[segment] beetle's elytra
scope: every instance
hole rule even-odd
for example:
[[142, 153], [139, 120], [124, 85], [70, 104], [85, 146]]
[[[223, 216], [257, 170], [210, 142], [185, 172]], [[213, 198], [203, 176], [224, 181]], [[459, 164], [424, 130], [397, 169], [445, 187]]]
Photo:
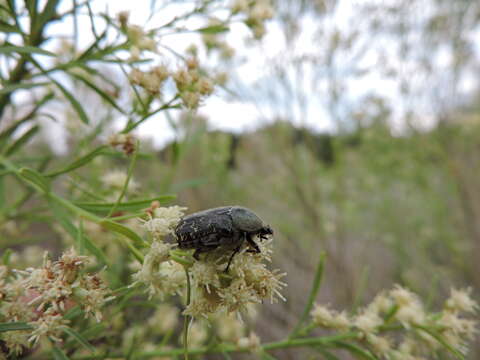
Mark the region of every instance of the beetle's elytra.
[[198, 260], [200, 253], [210, 251], [222, 246], [234, 247], [233, 252], [224, 271], [228, 271], [231, 262], [234, 256], [241, 248], [246, 240], [250, 248], [248, 251], [252, 252], [259, 253], [260, 249], [253, 239], [254, 236], [258, 236], [262, 240], [273, 233], [272, 229], [267, 225], [253, 212], [246, 208], [238, 206], [226, 206], [206, 210], [185, 216], [179, 223], [175, 229], [175, 234], [178, 242], [179, 248], [188, 249], [195, 249], [194, 258]]

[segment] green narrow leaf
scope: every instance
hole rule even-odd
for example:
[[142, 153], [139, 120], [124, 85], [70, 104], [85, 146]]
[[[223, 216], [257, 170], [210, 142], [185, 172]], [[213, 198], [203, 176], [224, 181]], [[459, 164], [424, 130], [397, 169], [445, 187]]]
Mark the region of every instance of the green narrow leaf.
[[[175, 195], [162, 195], [164, 196], [153, 197], [155, 198], [136, 200], [118, 204], [117, 209], [119, 211], [124, 211], [133, 212], [141, 210], [149, 207], [153, 201], [157, 201], [161, 203], [168, 202], [175, 199]], [[85, 210], [92, 212], [108, 213], [115, 204], [113, 203], [95, 203], [91, 202], [85, 203], [73, 203], [77, 206]]]
[[347, 350], [354, 355], [355, 355], [359, 358], [370, 360], [379, 360], [379, 359], [368, 351], [363, 349], [358, 346], [351, 343], [346, 342], [342, 341], [335, 341], [334, 344], [340, 348]]
[[112, 99], [112, 96], [110, 96], [101, 89], [94, 83], [88, 79], [78, 74], [73, 73], [69, 72], [70, 75], [83, 83], [94, 91], [104, 100], [116, 109], [123, 114], [125, 114], [125, 111], [118, 106], [116, 102]]
[[261, 354], [261, 359], [264, 360], [277, 360], [277, 358], [264, 351]]
[[[101, 323], [97, 323], [85, 330], [80, 333], [83, 338], [87, 340], [90, 339], [101, 336], [105, 331], [107, 327], [103, 324]], [[71, 339], [65, 344], [65, 348], [69, 348], [73, 346], [75, 340]]]
[[30, 183], [33, 184], [39, 188], [42, 189], [43, 192], [48, 193], [50, 190], [50, 185], [48, 179], [47, 179], [41, 174], [35, 170], [34, 169], [26, 168], [22, 168], [18, 170], [18, 175], [25, 180]]
[[47, 82], [39, 82], [37, 83], [19, 83], [11, 84], [4, 86], [3, 85], [0, 89], [0, 95], [8, 94], [16, 90], [21, 89], [28, 89], [39, 86], [44, 86], [50, 84]]
[[6, 202], [5, 191], [5, 183], [4, 179], [5, 179], [3, 174], [0, 174], [0, 209], [3, 211], [1, 211], [2, 213], [7, 204]]
[[[51, 209], [60, 225], [65, 229], [74, 240], [80, 236], [78, 233], [79, 231], [75, 225], [71, 222], [68, 216], [63, 209], [60, 208], [58, 204], [53, 201], [49, 201]], [[82, 234], [84, 245], [86, 250], [96, 257], [100, 262], [104, 264], [108, 264], [107, 258], [103, 251], [99, 248], [84, 234]]]
[[84, 60], [85, 60], [89, 58], [92, 53], [94, 49], [98, 48], [98, 45], [101, 40], [106, 36], [107, 32], [107, 30], [104, 30], [95, 41], [95, 42], [86, 49], [77, 59], [77, 61], [81, 61], [83, 64]]
[[289, 337], [291, 339], [295, 337], [298, 333], [302, 325], [308, 317], [311, 311], [319, 290], [323, 276], [326, 254], [325, 252], [321, 252], [318, 263], [311, 289], [307, 302], [303, 312], [297, 324], [292, 332]]
[[[173, 104], [174, 101], [177, 100], [177, 96], [176, 96], [168, 102], [151, 112], [142, 117], [141, 119], [136, 122], [132, 122], [128, 123], [124, 130], [121, 131], [121, 133], [128, 133], [130, 132], [142, 123], [149, 119], [152, 116], [164, 110], [177, 108], [181, 108], [181, 104]], [[142, 102], [142, 107], [144, 108], [145, 106]], [[133, 90], [136, 91], [135, 87], [133, 87]], [[138, 93], [136, 97], [139, 97]], [[139, 101], [142, 99], [138, 99]]]
[[52, 351], [53, 359], [56, 360], [69, 360], [68, 356], [59, 348], [56, 345], [52, 344]]
[[21, 136], [5, 150], [5, 155], [10, 156], [12, 155], [20, 149], [21, 149], [23, 145], [27, 143], [31, 138], [37, 134], [40, 128], [40, 126], [39, 125], [35, 125], [26, 132]]
[[126, 179], [123, 185], [121, 192], [114, 205], [109, 212], [108, 216], [106, 217], [111, 217], [123, 199], [127, 191], [128, 185], [133, 174], [134, 167], [135, 167], [138, 154], [138, 149], [139, 145], [138, 141], [137, 141], [134, 148], [135, 149], [132, 156], [131, 155], [131, 160], [128, 168], [127, 175]]
[[135, 246], [140, 247], [145, 247], [145, 244], [146, 245], [144, 241], [140, 236], [130, 229], [118, 223], [108, 220], [103, 220], [98, 223], [107, 229], [108, 229], [124, 236], [132, 240]]
[[199, 32], [205, 34], [216, 34], [229, 31], [229, 27], [225, 25], [215, 25], [202, 28], [201, 28], [194, 31]]
[[22, 322], [8, 322], [6, 323], [0, 323], [0, 332], [14, 331], [25, 330], [33, 330], [32, 326], [26, 323]]
[[0, 134], [0, 147], [3, 147], [4, 143], [8, 140], [19, 127], [29, 121], [33, 120], [35, 114], [38, 109], [46, 103], [54, 98], [54, 95], [51, 91], [36, 103], [34, 109], [28, 114], [24, 117], [18, 120], [8, 127], [3, 130]]
[[81, 105], [67, 89], [57, 81], [50, 77], [50, 80], [58, 87], [74, 108], [78, 115], [80, 119], [83, 123], [88, 124], [89, 122], [88, 116]]
[[72, 328], [68, 327], [64, 326], [66, 327], [62, 327], [62, 331], [72, 337], [80, 344], [94, 354], [95, 350], [95, 349], [82, 335]]
[[315, 348], [315, 350], [322, 354], [323, 357], [327, 360], [340, 360], [339, 358], [330, 352], [325, 349], [321, 348]]
[[85, 251], [85, 238], [83, 232], [83, 219], [80, 219], [80, 222], [77, 234], [77, 237], [78, 251], [80, 255], [84, 255]]
[[425, 326], [417, 325], [414, 326], [414, 327], [430, 335], [431, 336], [441, 344], [446, 349], [459, 360], [465, 360], [465, 358], [463, 354], [457, 350], [444, 339], [442, 335], [441, 335], [435, 331]]
[[60, 83], [52, 77], [49, 74], [36, 60], [30, 57], [30, 62], [43, 74], [53, 83], [57, 86], [71, 104], [79, 116], [82, 122], [88, 125], [89, 120], [83, 108], [80, 104], [70, 92]]
[[54, 177], [71, 171], [83, 166], [87, 164], [91, 161], [96, 157], [103, 154], [108, 147], [104, 145], [97, 148], [83, 156], [75, 160], [70, 164], [63, 168], [49, 173], [44, 176], [48, 177]]
[[6, 22], [2, 20], [0, 20], [0, 32], [7, 33], [21, 33], [17, 26], [9, 24]]
[[71, 320], [74, 319], [74, 318], [84, 314], [84, 311], [77, 305], [67, 311], [63, 317], [67, 320]]
[[4, 252], [2, 256], [2, 263], [7, 266], [8, 266], [10, 262], [10, 258], [13, 252], [13, 250], [9, 248], [7, 248]]
[[354, 301], [353, 299], [353, 304], [351, 307], [351, 311], [354, 312], [358, 307], [361, 302], [362, 298], [364, 294], [368, 283], [369, 277], [369, 269], [368, 264], [367, 266], [363, 266], [361, 272], [360, 276], [360, 280], [358, 282], [357, 288], [355, 292]]
[[0, 54], [18, 53], [21, 54], [38, 54], [42, 55], [55, 57], [57, 55], [53, 53], [37, 47], [31, 46], [22, 46], [6, 45], [4, 46], [0, 46]]
[[92, 326], [81, 333], [81, 334], [85, 339], [97, 337], [98, 336], [106, 329], [106, 325], [102, 323], [97, 323]]

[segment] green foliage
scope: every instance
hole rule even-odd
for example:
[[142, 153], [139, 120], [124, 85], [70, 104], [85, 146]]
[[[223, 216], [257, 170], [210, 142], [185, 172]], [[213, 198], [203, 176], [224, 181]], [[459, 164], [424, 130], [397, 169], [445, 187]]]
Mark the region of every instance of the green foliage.
[[[395, 137], [387, 124], [390, 111], [381, 100], [373, 99], [377, 112], [360, 114], [369, 119], [329, 136], [279, 121], [242, 135], [209, 130], [205, 120], [194, 112], [210, 96], [219, 74], [212, 59], [230, 52], [226, 38], [235, 22], [243, 24], [257, 40], [263, 36], [266, 21], [274, 15], [268, 2], [248, 2], [224, 9], [221, 1], [202, 1], [154, 29], [146, 30], [129, 23], [127, 14], [94, 13], [89, 2], [74, 1], [66, 12], [57, 0], [0, 2], [0, 29], [6, 40], [0, 48], [1, 71], [0, 116], [0, 350], [16, 356], [34, 359], [176, 358], [248, 352], [265, 359], [283, 358], [283, 352], [293, 348], [300, 357], [321, 355], [327, 359], [345, 359], [345, 353], [357, 359], [393, 359], [400, 336], [413, 337], [432, 358], [446, 358], [446, 353], [463, 360], [462, 345], [452, 340], [469, 341], [471, 323], [440, 301], [452, 286], [479, 284], [478, 255], [480, 200], [477, 189], [480, 127], [474, 122], [445, 125], [423, 132], [410, 129]], [[148, 297], [131, 276], [158, 264], [151, 259], [156, 237], [144, 224], [173, 201], [188, 206], [190, 212], [233, 203], [255, 209], [275, 230], [275, 264], [288, 273], [287, 303], [257, 307], [257, 316], [244, 315], [245, 321], [213, 313], [206, 326], [201, 320], [184, 318], [183, 334], [177, 320], [181, 311], [190, 305], [190, 269], [196, 264], [190, 252], [173, 248], [165, 256], [186, 271], [189, 291], [176, 298]], [[404, 323], [398, 314], [402, 304], [392, 305], [371, 334], [356, 323], [367, 300], [393, 283], [406, 284], [426, 299], [425, 323]], [[58, 307], [35, 302], [47, 295], [28, 285], [33, 269], [44, 269], [50, 280], [71, 256], [77, 260], [69, 265], [86, 267], [59, 277], [73, 292], [63, 296]], [[318, 299], [350, 309], [348, 329], [322, 327], [311, 318]], [[168, 121], [175, 131], [175, 140], [158, 150], [134, 133], [147, 122]], [[164, 36], [196, 34], [213, 65], [199, 64], [196, 47], [182, 53], [161, 44]], [[78, 19], [81, 15], [89, 18], [91, 40], [87, 45], [78, 43]], [[394, 333], [390, 353], [380, 353], [372, 339]], [[445, 313], [464, 326], [453, 335], [448, 325], [438, 325]], [[71, 24], [75, 31], [66, 40], [52, 29], [58, 24]], [[56, 329], [41, 333], [40, 319], [49, 313]], [[172, 54], [177, 69], [167, 69], [163, 52]], [[14, 305], [37, 308], [31, 314], [15, 313]], [[340, 46], [332, 36], [328, 53], [333, 57]], [[459, 119], [477, 116], [477, 112], [458, 112]], [[232, 276], [222, 273], [219, 282], [232, 282]], [[207, 291], [213, 304], [221, 296]], [[291, 17], [280, 18], [294, 29]], [[437, 314], [430, 309], [444, 306]], [[52, 256], [41, 258], [46, 249]], [[338, 100], [332, 89], [332, 103]], [[39, 346], [31, 346], [41, 336]]]

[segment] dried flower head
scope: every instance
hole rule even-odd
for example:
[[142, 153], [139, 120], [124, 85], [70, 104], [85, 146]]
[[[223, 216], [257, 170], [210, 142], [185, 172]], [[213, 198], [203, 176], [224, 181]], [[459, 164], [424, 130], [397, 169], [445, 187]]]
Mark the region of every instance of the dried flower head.
[[99, 322], [101, 318], [101, 307], [114, 297], [109, 296], [110, 291], [97, 275], [85, 273], [84, 268], [88, 260], [86, 256], [79, 255], [71, 248], [55, 261], [50, 260], [47, 253], [45, 253], [42, 266], [38, 268], [28, 268], [24, 270], [13, 270], [11, 276], [2, 275], [2, 300], [0, 304], [0, 322], [25, 322], [32, 326], [32, 330], [13, 331], [1, 336], [9, 353], [20, 355], [26, 349], [36, 344], [43, 337], [48, 337], [55, 341], [61, 341], [60, 336], [64, 328], [68, 326], [69, 322], [64, 316], [69, 309], [76, 305], [85, 311], [86, 316], [93, 315]]
[[135, 150], [136, 146], [136, 141], [135, 137], [131, 134], [127, 134], [114, 134], [109, 137], [108, 142], [112, 147], [120, 146], [125, 154], [127, 155], [131, 155]]

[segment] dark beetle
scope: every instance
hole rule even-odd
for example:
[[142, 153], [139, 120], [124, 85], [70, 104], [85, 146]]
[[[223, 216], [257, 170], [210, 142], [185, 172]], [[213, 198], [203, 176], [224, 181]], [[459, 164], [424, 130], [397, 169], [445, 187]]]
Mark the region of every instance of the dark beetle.
[[222, 246], [235, 249], [231, 255], [225, 270], [227, 272], [234, 256], [241, 248], [246, 240], [250, 247], [249, 252], [259, 253], [260, 250], [252, 237], [257, 236], [263, 240], [269, 235], [273, 234], [272, 229], [267, 225], [254, 213], [250, 210], [246, 208], [238, 206], [226, 206], [206, 210], [186, 216], [181, 220], [175, 229], [175, 234], [177, 238], [179, 248], [186, 249], [196, 249], [193, 255], [198, 261], [200, 253], [210, 251]]

